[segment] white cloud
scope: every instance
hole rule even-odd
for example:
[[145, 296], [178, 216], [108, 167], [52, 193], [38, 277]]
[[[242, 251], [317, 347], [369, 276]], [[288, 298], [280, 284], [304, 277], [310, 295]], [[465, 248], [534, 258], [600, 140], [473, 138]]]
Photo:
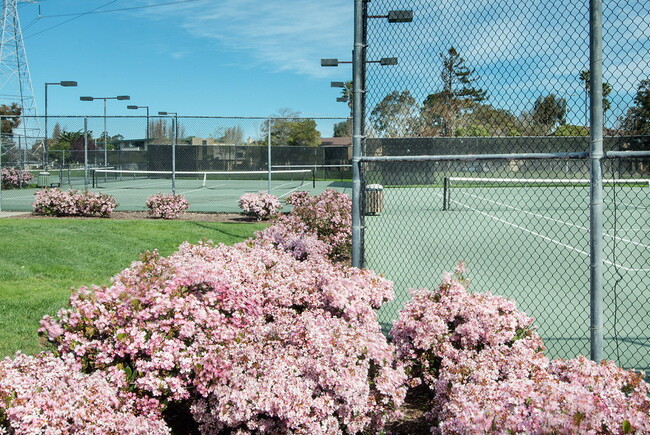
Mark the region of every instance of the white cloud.
[[314, 1], [286, 0], [263, 1], [259, 0], [222, 0], [193, 2], [160, 8], [147, 9], [145, 16], [150, 19], [176, 23], [194, 37], [214, 40], [221, 48], [245, 52], [253, 65], [265, 67], [272, 71], [289, 71], [317, 77], [327, 76], [329, 72], [320, 67], [320, 57], [334, 57], [349, 58], [352, 48], [353, 14], [352, 2], [345, 0]]

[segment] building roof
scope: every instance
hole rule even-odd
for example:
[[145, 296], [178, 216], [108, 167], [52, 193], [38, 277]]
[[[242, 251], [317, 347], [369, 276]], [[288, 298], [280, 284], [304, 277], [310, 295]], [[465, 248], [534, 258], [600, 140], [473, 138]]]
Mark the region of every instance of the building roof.
[[321, 138], [321, 146], [326, 147], [331, 147], [352, 146], [352, 137], [330, 137], [328, 138]]

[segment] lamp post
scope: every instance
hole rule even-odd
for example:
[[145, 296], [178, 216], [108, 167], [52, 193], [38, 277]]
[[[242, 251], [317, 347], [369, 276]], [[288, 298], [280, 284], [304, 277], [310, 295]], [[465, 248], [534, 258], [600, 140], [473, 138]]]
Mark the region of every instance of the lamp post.
[[94, 97], [84, 96], [80, 97], [80, 101], [85, 101], [104, 100], [104, 130], [103, 134], [104, 138], [103, 140], [104, 144], [104, 166], [106, 169], [108, 165], [107, 162], [107, 131], [106, 120], [107, 122], [106, 104], [107, 100], [111, 99], [122, 100], [130, 100], [130, 96], [126, 95], [120, 95], [122, 96], [110, 97]]
[[162, 116], [175, 115], [172, 119], [173, 125], [172, 124], [173, 129], [172, 144], [172, 194], [176, 195], [175, 194], [175, 183], [176, 153], [177, 131], [177, 121], [178, 113], [174, 112], [167, 112], [161, 111], [157, 113]]
[[44, 130], [45, 130], [43, 146], [44, 158], [44, 170], [47, 170], [48, 162], [48, 124], [48, 85], [57, 85], [65, 87], [77, 87], [77, 81], [61, 81], [59, 82], [45, 83], [45, 91], [44, 93], [45, 97], [44, 102], [45, 106], [44, 123]]
[[136, 110], [141, 108], [145, 108], [146, 110], [147, 123], [146, 128], [146, 139], [148, 140], [150, 137], [149, 113], [149, 106], [128, 105], [127, 108], [128, 109]]
[[361, 194], [360, 159], [362, 155], [362, 143], [364, 136], [363, 120], [365, 109], [365, 68], [367, 63], [378, 63], [383, 66], [397, 65], [398, 61], [396, 57], [385, 58], [375, 61], [366, 61], [366, 26], [367, 18], [385, 18], [391, 23], [404, 23], [413, 21], [413, 14], [412, 10], [391, 11], [386, 15], [367, 15], [367, 0], [354, 0], [354, 40], [353, 61], [342, 62], [337, 59], [321, 59], [321, 67], [335, 67], [342, 63], [353, 63], [353, 127], [352, 188], [352, 267], [363, 267], [363, 262], [362, 242], [363, 238], [362, 227]]

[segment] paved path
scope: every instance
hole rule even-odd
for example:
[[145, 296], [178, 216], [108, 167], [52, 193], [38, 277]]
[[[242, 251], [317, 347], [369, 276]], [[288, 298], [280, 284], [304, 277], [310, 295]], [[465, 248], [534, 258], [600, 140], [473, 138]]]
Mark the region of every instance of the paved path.
[[15, 217], [23, 215], [30, 214], [29, 212], [12, 212], [0, 211], [0, 218], [11, 217]]

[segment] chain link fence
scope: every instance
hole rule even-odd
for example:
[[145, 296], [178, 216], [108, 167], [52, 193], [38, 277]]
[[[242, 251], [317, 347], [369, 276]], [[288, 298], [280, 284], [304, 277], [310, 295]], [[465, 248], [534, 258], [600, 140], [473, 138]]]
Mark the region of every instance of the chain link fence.
[[[458, 260], [467, 262], [474, 291], [490, 291], [516, 300], [520, 308], [535, 317], [551, 357], [572, 357], [590, 352], [590, 141], [592, 114], [589, 42], [590, 26], [589, 2], [573, 0], [559, 4], [546, 2], [381, 0], [364, 3], [366, 48], [364, 120], [364, 137], [360, 161], [364, 265], [396, 281], [397, 299], [380, 314], [386, 330], [409, 297], [408, 288], [436, 287], [444, 271], [451, 271]], [[650, 64], [647, 18], [650, 14], [650, 3], [636, 0], [606, 1], [603, 11], [602, 112], [605, 157], [602, 161], [604, 204], [604, 356], [627, 368], [650, 369], [650, 302], [647, 290], [650, 285]], [[385, 19], [387, 12], [412, 9], [413, 22], [399, 24]], [[398, 57], [397, 65], [369, 63], [385, 57]]]
[[[243, 118], [162, 116], [107, 117], [71, 116], [67, 117], [49, 116], [47, 148], [43, 137], [24, 137], [18, 129], [2, 136], [2, 167], [28, 171], [32, 180], [19, 186], [4, 185], [1, 200], [2, 210], [30, 211], [34, 191], [41, 187], [100, 190], [116, 196], [120, 205], [117, 210], [144, 211], [146, 198], [155, 193], [182, 193], [188, 197], [191, 211], [214, 212], [239, 212], [238, 199], [243, 193], [270, 190], [278, 196], [297, 190], [320, 191], [329, 187], [344, 190], [348, 188], [350, 176], [351, 137], [333, 137], [336, 128], [349, 123], [345, 118]], [[32, 124], [43, 123], [43, 118], [29, 120]]]

